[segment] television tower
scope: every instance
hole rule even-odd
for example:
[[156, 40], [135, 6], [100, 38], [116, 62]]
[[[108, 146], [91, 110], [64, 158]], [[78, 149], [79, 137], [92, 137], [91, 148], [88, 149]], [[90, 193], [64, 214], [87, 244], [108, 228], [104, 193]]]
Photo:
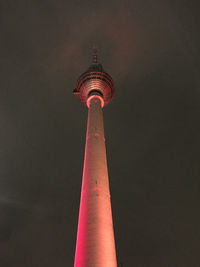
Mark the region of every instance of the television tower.
[[84, 163], [81, 194], [78, 226], [75, 259], [74, 267], [117, 267], [115, 244], [112, 216], [108, 174], [104, 130], [102, 108], [106, 105], [110, 103], [114, 93], [114, 86], [112, 78], [104, 71], [102, 65], [98, 62], [96, 49], [94, 46], [93, 51], [93, 60], [91, 65], [86, 72], [81, 75], [78, 80], [74, 92], [78, 97], [82, 103], [88, 107], [88, 117], [87, 128]]

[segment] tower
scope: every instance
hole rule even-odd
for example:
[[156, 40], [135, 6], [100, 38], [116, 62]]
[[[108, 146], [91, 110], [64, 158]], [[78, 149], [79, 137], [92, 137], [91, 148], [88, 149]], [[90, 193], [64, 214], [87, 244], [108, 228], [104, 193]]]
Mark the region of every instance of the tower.
[[78, 97], [80, 101], [88, 107], [88, 115], [86, 139], [84, 163], [82, 183], [79, 216], [76, 247], [74, 267], [117, 267], [115, 246], [112, 216], [108, 175], [107, 164], [104, 130], [102, 108], [106, 105], [110, 103], [114, 93], [114, 85], [112, 79], [103, 69], [102, 65], [98, 63], [96, 47], [93, 51], [93, 60], [91, 65], [86, 72], [81, 75], [78, 80], [74, 92]]

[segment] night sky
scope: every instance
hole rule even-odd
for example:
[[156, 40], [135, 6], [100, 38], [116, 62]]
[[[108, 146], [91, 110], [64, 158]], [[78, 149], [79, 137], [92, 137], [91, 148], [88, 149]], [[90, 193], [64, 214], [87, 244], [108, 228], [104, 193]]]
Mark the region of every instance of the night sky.
[[0, 157], [0, 267], [73, 267], [83, 163], [87, 115], [87, 110], [72, 93], [79, 75], [87, 69], [91, 62], [91, 47], [95, 44], [99, 51], [99, 57], [104, 68], [114, 78], [116, 89], [115, 98], [104, 110], [104, 117], [108, 162], [118, 263], [119, 267], [200, 267], [200, 261], [200, 122], [200, 36], [199, 1], [191, 0], [156, 0], [152, 1], [136, 0], [94, 1], [40, 0], [1, 0], [0, 5]]

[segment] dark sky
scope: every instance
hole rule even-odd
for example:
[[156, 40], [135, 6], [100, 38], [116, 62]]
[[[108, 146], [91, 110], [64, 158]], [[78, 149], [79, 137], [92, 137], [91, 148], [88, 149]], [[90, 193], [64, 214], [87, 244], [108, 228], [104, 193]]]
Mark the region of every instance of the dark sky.
[[200, 267], [200, 261], [200, 180], [200, 74], [199, 0], [157, 0], [113, 1], [21, 0], [17, 1], [1, 0], [0, 5], [0, 179], [0, 267], [67, 267], [73, 266], [84, 150], [87, 110], [72, 93], [78, 76], [88, 67], [91, 61], [91, 46], [96, 43], [104, 69], [113, 77], [116, 87], [115, 99], [104, 109], [105, 128], [116, 242], [119, 267]]

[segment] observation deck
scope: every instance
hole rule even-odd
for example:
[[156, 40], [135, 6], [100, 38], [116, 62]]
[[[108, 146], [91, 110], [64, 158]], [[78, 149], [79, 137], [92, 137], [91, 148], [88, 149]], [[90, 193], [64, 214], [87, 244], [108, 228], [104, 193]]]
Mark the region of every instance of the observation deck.
[[76, 84], [76, 88], [74, 89], [73, 93], [77, 95], [77, 96], [83, 104], [87, 105], [87, 99], [92, 95], [96, 95], [100, 96], [103, 100], [105, 105], [109, 104], [113, 97], [114, 93], [114, 84], [112, 79], [110, 75], [104, 71], [102, 66], [101, 64], [97, 62], [97, 53], [96, 48], [93, 52], [93, 61], [89, 68], [79, 77]]

